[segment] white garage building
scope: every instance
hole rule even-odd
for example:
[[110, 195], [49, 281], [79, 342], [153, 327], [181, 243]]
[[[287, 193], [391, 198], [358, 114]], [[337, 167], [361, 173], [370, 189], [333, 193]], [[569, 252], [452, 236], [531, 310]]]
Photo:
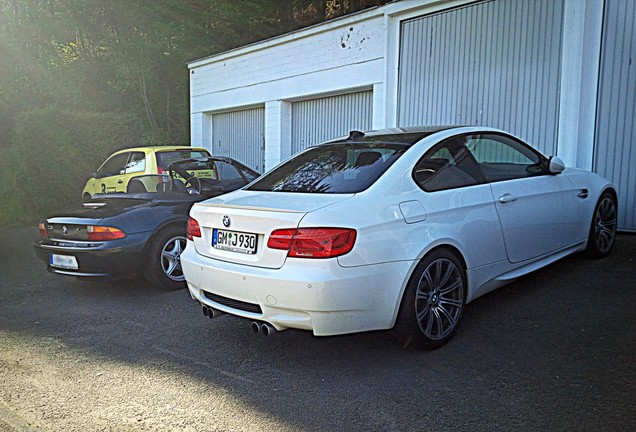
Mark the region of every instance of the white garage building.
[[570, 166], [593, 170], [613, 180], [619, 191], [619, 229], [636, 231], [636, 63], [636, 2], [632, 0], [402, 0], [189, 63], [192, 144], [209, 148], [213, 154], [231, 156], [260, 171], [271, 168], [294, 153], [323, 140], [348, 134], [349, 130], [366, 130], [390, 127], [435, 124], [488, 125], [511, 131], [548, 155], [557, 154]]

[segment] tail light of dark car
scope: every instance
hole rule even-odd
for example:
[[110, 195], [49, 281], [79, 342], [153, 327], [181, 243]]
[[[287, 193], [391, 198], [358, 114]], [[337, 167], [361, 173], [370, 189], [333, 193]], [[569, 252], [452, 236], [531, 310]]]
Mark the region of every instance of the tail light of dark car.
[[98, 241], [113, 240], [120, 239], [126, 237], [125, 232], [117, 228], [112, 227], [100, 226], [86, 226], [87, 235], [88, 239], [92, 241]]
[[46, 224], [42, 223], [39, 223], [38, 226], [41, 237], [46, 238], [48, 238], [48, 232], [46, 228]]
[[272, 232], [268, 240], [267, 246], [272, 249], [288, 250], [288, 257], [307, 258], [330, 258], [340, 256], [346, 254], [352, 250], [356, 239], [356, 232], [354, 229], [342, 228], [303, 228], [299, 229], [279, 229]]
[[82, 241], [104, 241], [121, 239], [127, 236], [125, 232], [119, 228], [104, 226], [66, 224], [55, 224], [39, 223], [38, 226], [41, 237], [47, 239], [51, 238], [54, 239], [77, 240]]

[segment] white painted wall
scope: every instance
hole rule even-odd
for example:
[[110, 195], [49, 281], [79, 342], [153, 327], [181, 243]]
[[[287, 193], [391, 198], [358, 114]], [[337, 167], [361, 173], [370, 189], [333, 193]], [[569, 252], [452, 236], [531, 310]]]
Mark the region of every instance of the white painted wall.
[[384, 76], [384, 58], [386, 31], [382, 13], [377, 8], [342, 19], [336, 20], [190, 63], [191, 119], [191, 143], [210, 148], [211, 127], [210, 114], [254, 106], [265, 106], [265, 161], [267, 170], [290, 155], [291, 141], [291, 117], [290, 102], [349, 92], [382, 84]]
[[597, 95], [598, 89], [603, 15], [604, 4], [603, 0], [565, 0], [564, 26], [565, 31], [562, 50], [562, 67], [559, 115], [558, 154], [568, 166], [573, 166], [588, 170], [592, 169], [594, 149]]
[[291, 115], [291, 103], [280, 100], [266, 102], [265, 108], [265, 131], [266, 143], [269, 139], [269, 145], [266, 144], [265, 158], [265, 167], [272, 167], [276, 165], [281, 161], [287, 159], [291, 154], [291, 136], [292, 132]]
[[[471, 3], [471, 0], [403, 0], [274, 38], [189, 63], [191, 99], [191, 144], [210, 148], [211, 130], [211, 114], [257, 106], [265, 106], [265, 165], [268, 170], [289, 155], [291, 146], [291, 102], [353, 91], [373, 87], [373, 129], [392, 127], [397, 123], [397, 99], [400, 29], [403, 20]], [[594, 123], [601, 31], [601, 23], [604, 0], [565, 0], [566, 18], [563, 45], [558, 147], [558, 154], [571, 166], [590, 169], [593, 157]]]

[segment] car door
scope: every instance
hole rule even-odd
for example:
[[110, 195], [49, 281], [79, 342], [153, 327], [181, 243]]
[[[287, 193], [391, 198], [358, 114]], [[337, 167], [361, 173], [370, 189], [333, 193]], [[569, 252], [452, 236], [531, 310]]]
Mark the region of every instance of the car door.
[[136, 152], [130, 152], [124, 168], [123, 174], [114, 185], [116, 192], [126, 192], [128, 184], [131, 178], [144, 174], [146, 167], [146, 154], [143, 152], [134, 151]]
[[126, 166], [131, 152], [125, 152], [113, 155], [102, 164], [102, 166], [98, 169], [96, 178], [99, 185], [99, 189], [98, 193], [111, 193], [124, 190], [121, 186], [124, 181], [124, 175]]
[[577, 232], [584, 214], [579, 190], [575, 188], [567, 176], [550, 174], [547, 169], [547, 159], [523, 143], [509, 136], [498, 134], [478, 134], [468, 136], [466, 145], [477, 161], [486, 179], [490, 184], [503, 233], [507, 255], [510, 262], [517, 263], [545, 255], [571, 245], [577, 241]]
[[400, 208], [408, 224], [423, 220], [429, 226], [438, 225], [448, 232], [455, 231], [452, 237], [460, 243], [467, 254], [467, 264], [471, 267], [480, 267], [507, 260], [502, 232], [491, 191], [477, 163], [465, 146], [465, 136], [459, 135], [448, 139], [432, 147], [416, 164], [413, 171], [413, 179], [423, 191], [421, 199], [422, 207], [412, 201], [400, 204]]

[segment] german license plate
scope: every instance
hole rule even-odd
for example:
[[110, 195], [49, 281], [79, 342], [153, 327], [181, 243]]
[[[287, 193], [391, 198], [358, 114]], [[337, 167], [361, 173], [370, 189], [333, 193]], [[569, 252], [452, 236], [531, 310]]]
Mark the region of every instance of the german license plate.
[[74, 256], [61, 255], [55, 254], [50, 254], [50, 266], [57, 268], [73, 270], [78, 270], [78, 262]]
[[257, 234], [214, 229], [213, 231], [212, 246], [217, 249], [226, 250], [239, 253], [248, 254], [255, 254], [257, 245]]

